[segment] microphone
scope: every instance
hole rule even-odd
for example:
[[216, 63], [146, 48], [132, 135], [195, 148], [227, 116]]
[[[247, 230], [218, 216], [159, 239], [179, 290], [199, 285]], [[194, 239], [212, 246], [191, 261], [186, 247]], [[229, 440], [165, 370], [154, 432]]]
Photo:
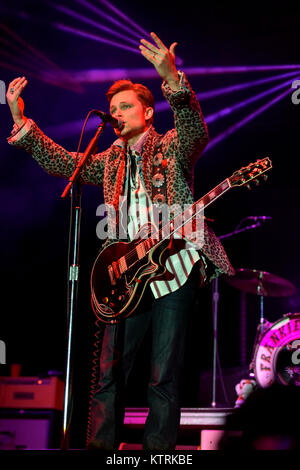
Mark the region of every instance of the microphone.
[[103, 121], [108, 122], [113, 128], [117, 128], [120, 130], [124, 127], [124, 123], [121, 119], [117, 119], [113, 117], [109, 114], [101, 111], [99, 110], [94, 109], [93, 112], [95, 114], [100, 117]]
[[267, 220], [271, 220], [273, 218], [269, 216], [249, 216], [247, 217], [246, 218], [246, 219], [255, 220], [253, 221], [263, 220], [263, 221]]

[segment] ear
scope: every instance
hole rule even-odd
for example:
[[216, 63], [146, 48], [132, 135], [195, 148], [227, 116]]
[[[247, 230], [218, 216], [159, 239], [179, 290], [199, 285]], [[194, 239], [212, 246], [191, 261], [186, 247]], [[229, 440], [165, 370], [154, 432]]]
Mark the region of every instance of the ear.
[[145, 120], [148, 121], [152, 118], [154, 113], [154, 109], [152, 107], [149, 107], [145, 108]]

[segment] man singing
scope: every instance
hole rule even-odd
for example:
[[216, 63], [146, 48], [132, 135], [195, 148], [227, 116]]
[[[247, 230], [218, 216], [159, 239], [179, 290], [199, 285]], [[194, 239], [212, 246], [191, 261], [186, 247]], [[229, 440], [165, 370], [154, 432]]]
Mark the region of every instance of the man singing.
[[[233, 274], [233, 269], [222, 246], [210, 228], [205, 225], [203, 242], [200, 248], [192, 243], [193, 233], [188, 234], [185, 246], [176, 251], [175, 242], [166, 261], [166, 275], [150, 282], [139, 306], [134, 314], [117, 324], [105, 325], [99, 361], [99, 381], [91, 402], [89, 449], [118, 449], [124, 416], [124, 392], [136, 355], [148, 329], [152, 330], [151, 369], [147, 394], [149, 411], [144, 430], [143, 450], [170, 450], [175, 448], [180, 420], [180, 376], [183, 365], [185, 338], [188, 315], [192, 308], [199, 282], [208, 281], [223, 273]], [[118, 240], [120, 200], [127, 200], [128, 240], [132, 239], [150, 215], [157, 204], [178, 205], [193, 204], [193, 173], [194, 165], [208, 143], [208, 132], [198, 101], [184, 73], [175, 68], [175, 42], [168, 49], [155, 34], [151, 33], [155, 46], [142, 38], [140, 48], [141, 54], [152, 64], [163, 81], [162, 90], [174, 114], [175, 128], [162, 135], [158, 134], [153, 127], [154, 111], [154, 102], [152, 94], [145, 86], [126, 80], [118, 80], [109, 89], [107, 95], [111, 115], [123, 122], [122, 128], [116, 130], [118, 139], [106, 150], [92, 156], [87, 162], [80, 176], [82, 182], [102, 186], [105, 204], [114, 206], [116, 217], [108, 221], [108, 226], [115, 225], [113, 232]], [[19, 96], [27, 84], [26, 77], [18, 77], [8, 87], [7, 98], [15, 124], [8, 142], [27, 151], [49, 174], [69, 178], [75, 170], [75, 152], [69, 152], [44, 135], [35, 123], [24, 116], [24, 102]]]

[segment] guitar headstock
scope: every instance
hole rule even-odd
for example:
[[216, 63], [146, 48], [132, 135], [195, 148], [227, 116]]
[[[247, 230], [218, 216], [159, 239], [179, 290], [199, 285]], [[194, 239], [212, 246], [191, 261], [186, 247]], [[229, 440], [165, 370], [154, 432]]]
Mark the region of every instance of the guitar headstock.
[[229, 178], [230, 186], [242, 186], [246, 185], [250, 190], [250, 184], [252, 181], [259, 185], [259, 177], [263, 175], [263, 179], [267, 179], [267, 175], [264, 174], [272, 168], [272, 163], [269, 157], [265, 157], [264, 159], [258, 160], [254, 163], [249, 164], [247, 167], [243, 167], [239, 170], [233, 173], [233, 175]]

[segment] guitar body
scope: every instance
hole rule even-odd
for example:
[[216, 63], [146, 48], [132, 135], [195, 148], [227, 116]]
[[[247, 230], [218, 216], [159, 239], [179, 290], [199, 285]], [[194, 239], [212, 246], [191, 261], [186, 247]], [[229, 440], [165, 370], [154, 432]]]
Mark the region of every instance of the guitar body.
[[92, 307], [98, 319], [106, 323], [114, 324], [127, 317], [135, 310], [140, 302], [146, 287], [150, 280], [160, 277], [165, 273], [166, 269], [163, 265], [164, 261], [164, 253], [168, 246], [169, 241], [165, 240], [151, 249], [148, 254], [128, 268], [126, 272], [117, 276], [112, 267], [113, 262], [118, 260], [132, 251], [135, 251], [135, 247], [150, 229], [147, 223], [141, 229], [134, 240], [130, 242], [115, 242], [109, 245], [102, 250], [97, 257], [93, 266], [91, 276]]
[[272, 168], [271, 160], [267, 157], [240, 169], [222, 182], [198, 201], [160, 229], [151, 224], [145, 224], [138, 233], [135, 239], [130, 242], [116, 242], [109, 245], [100, 252], [94, 264], [91, 275], [91, 284], [92, 306], [97, 318], [105, 323], [114, 324], [127, 317], [136, 309], [140, 302], [146, 287], [150, 281], [160, 277], [166, 273], [165, 262], [168, 256], [170, 239], [174, 242], [172, 235], [199, 216], [203, 218], [203, 210], [219, 197], [232, 187], [248, 185], [253, 181], [258, 183], [258, 177], [264, 174]]

